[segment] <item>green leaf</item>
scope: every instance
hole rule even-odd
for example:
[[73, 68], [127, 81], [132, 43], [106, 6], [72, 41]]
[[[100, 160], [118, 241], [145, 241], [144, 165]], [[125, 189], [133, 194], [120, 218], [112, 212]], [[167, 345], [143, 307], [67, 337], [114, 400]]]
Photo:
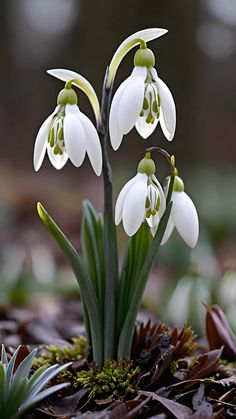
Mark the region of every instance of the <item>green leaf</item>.
[[150, 228], [145, 221], [141, 226], [137, 233], [128, 240], [126, 248], [124, 260], [122, 268], [121, 277], [119, 297], [117, 320], [117, 330], [119, 336], [130, 305], [136, 285], [137, 278], [146, 258], [149, 248], [152, 242], [152, 236], [150, 232]]
[[131, 348], [136, 318], [137, 314], [142, 298], [146, 285], [150, 271], [157, 254], [158, 249], [164, 235], [169, 218], [172, 206], [172, 201], [167, 207], [163, 216], [160, 222], [155, 236], [153, 240], [152, 244], [149, 248], [147, 255], [136, 281], [136, 285], [133, 290], [133, 295], [126, 318], [124, 324], [123, 328], [120, 335], [118, 347], [118, 358], [122, 358], [129, 357], [130, 355]]
[[39, 392], [46, 384], [49, 381], [53, 378], [60, 372], [65, 369], [73, 363], [69, 361], [69, 363], [59, 366], [56, 364], [49, 367], [44, 371], [42, 372], [38, 378], [34, 383], [27, 394], [25, 401], [26, 402], [30, 399], [35, 397]]
[[5, 370], [4, 366], [2, 362], [0, 362], [0, 412], [3, 412], [4, 406], [5, 405], [4, 398], [4, 391], [5, 375]]
[[104, 261], [103, 227], [103, 220], [101, 214], [97, 214], [93, 207], [89, 201], [83, 201], [83, 215], [81, 237], [81, 241], [84, 261], [95, 290], [99, 303], [101, 312], [103, 311], [104, 303], [105, 280]]
[[23, 417], [27, 412], [27, 411], [31, 409], [40, 401], [54, 393], [61, 390], [69, 385], [69, 383], [65, 383], [61, 384], [55, 385], [49, 388], [44, 390], [37, 394], [34, 398], [29, 400], [23, 405], [21, 407], [19, 411], [10, 419], [18, 419]]
[[99, 364], [103, 363], [103, 342], [102, 327], [101, 314], [96, 294], [95, 293], [89, 276], [78, 254], [71, 243], [65, 235], [59, 228], [40, 203], [39, 202], [37, 208], [40, 217], [45, 226], [63, 252], [71, 267], [79, 284], [81, 293], [85, 304], [88, 315], [91, 335], [93, 354], [93, 360]]

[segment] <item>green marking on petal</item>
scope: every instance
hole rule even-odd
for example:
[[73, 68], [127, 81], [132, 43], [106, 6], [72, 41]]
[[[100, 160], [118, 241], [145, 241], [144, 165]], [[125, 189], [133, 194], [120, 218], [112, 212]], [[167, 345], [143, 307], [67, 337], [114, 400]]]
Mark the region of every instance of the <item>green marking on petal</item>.
[[158, 195], [158, 197], [156, 206], [155, 210], [156, 208], [156, 211], [159, 211], [160, 207], [161, 201], [160, 195]]
[[144, 97], [143, 104], [143, 110], [147, 110], [149, 106], [148, 101], [146, 97]]
[[61, 127], [58, 132], [58, 139], [62, 141], [64, 138], [63, 127]]
[[156, 100], [154, 100], [152, 106], [152, 108], [153, 112], [157, 114], [159, 112], [158, 109], [158, 105]]
[[62, 155], [63, 153], [63, 152], [59, 146], [60, 145], [56, 144], [53, 151], [55, 155], [59, 155], [57, 154]]
[[145, 209], [146, 207], [147, 209], [150, 208], [150, 201], [148, 197], [146, 197]]
[[146, 211], [146, 218], [149, 218], [151, 215], [151, 210], [147, 210], [149, 211]]
[[50, 133], [50, 146], [53, 147], [54, 145], [54, 141], [55, 135], [54, 131], [54, 127], [53, 125], [52, 130], [51, 128], [49, 135]]
[[151, 123], [153, 117], [151, 113], [149, 113], [146, 119], [146, 123], [149, 123], [147, 124]]
[[144, 115], [144, 111], [142, 110], [139, 115], [141, 117], [145, 116]]

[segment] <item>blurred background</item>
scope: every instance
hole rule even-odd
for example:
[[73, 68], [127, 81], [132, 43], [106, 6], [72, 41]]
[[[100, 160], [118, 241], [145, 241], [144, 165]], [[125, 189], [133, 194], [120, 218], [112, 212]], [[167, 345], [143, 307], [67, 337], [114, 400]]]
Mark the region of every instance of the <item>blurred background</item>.
[[[188, 318], [201, 333], [203, 310], [200, 300], [218, 301], [231, 312], [235, 323], [236, 293], [232, 291], [236, 283], [236, 173], [235, 166], [236, 144], [236, 0], [179, 0], [121, 1], [107, 0], [1, 0], [0, 5], [0, 142], [1, 146], [0, 161], [0, 305], [10, 301], [19, 304], [29, 300], [29, 293], [49, 291], [67, 293], [77, 286], [63, 259], [42, 226], [36, 212], [36, 201], [41, 201], [79, 250], [79, 239], [82, 199], [90, 199], [96, 209], [102, 211], [102, 178], [96, 178], [87, 160], [79, 170], [68, 163], [59, 173], [45, 160], [39, 172], [35, 173], [32, 166], [32, 155], [35, 137], [42, 122], [54, 109], [58, 92], [64, 87], [62, 83], [46, 74], [46, 69], [62, 67], [77, 71], [90, 80], [100, 99], [104, 72], [115, 50], [123, 40], [132, 33], [147, 27], [168, 28], [168, 34], [149, 44], [156, 56], [156, 65], [160, 76], [172, 91], [177, 107], [177, 130], [173, 143], [167, 143], [159, 127], [148, 140], [142, 140], [134, 130], [124, 138], [122, 145], [116, 154], [110, 147], [110, 158], [113, 166], [114, 192], [115, 198], [123, 184], [136, 173], [136, 166], [147, 146], [158, 145], [175, 155], [180, 174], [184, 179], [186, 192], [191, 196], [198, 210], [201, 230], [199, 245], [191, 252], [175, 233], [161, 251], [147, 289], [144, 305], [165, 320], [176, 322]], [[132, 69], [133, 51], [123, 61], [118, 72], [115, 88], [128, 76]], [[93, 114], [86, 97], [80, 92], [79, 97], [80, 109], [93, 119]], [[122, 252], [125, 239], [121, 226], [119, 230], [120, 248]], [[166, 166], [160, 162], [160, 179], [166, 176]], [[181, 316], [176, 317], [176, 307]], [[199, 307], [193, 308], [194, 300]]]

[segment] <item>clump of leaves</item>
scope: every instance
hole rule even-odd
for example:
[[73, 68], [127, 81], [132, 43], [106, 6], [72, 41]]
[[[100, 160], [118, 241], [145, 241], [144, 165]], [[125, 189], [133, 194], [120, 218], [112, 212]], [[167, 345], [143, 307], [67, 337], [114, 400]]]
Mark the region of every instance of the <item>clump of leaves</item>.
[[2, 344], [0, 366], [0, 407], [1, 419], [18, 419], [26, 414], [26, 412], [34, 406], [40, 401], [52, 394], [68, 385], [68, 383], [65, 383], [53, 386], [43, 390], [46, 384], [61, 371], [69, 366], [70, 363], [62, 366], [54, 365], [48, 368], [44, 366], [38, 369], [30, 376], [30, 372], [37, 349], [31, 352], [25, 346], [19, 346], [9, 360], [4, 346]]
[[155, 385], [159, 386], [161, 377], [165, 382], [166, 378], [166, 374], [172, 375], [174, 371], [178, 370], [179, 363], [183, 358], [191, 356], [197, 350], [196, 337], [197, 337], [191, 327], [186, 325], [180, 330], [176, 328], [171, 328], [165, 324], [157, 323], [152, 325], [150, 321], [145, 324], [141, 324], [137, 326], [135, 335], [133, 340], [132, 355], [135, 365], [139, 365], [142, 370], [142, 374], [140, 378], [140, 386], [143, 388], [148, 388], [151, 386]]
[[134, 367], [132, 362], [128, 360], [116, 361], [110, 361], [112, 360], [106, 362], [104, 366], [100, 367], [96, 364], [91, 364], [87, 370], [80, 371], [73, 375], [72, 373], [66, 371], [65, 376], [72, 378], [72, 385], [76, 388], [89, 388], [89, 399], [109, 398], [110, 400], [124, 399], [134, 393], [138, 388], [137, 383], [140, 373], [140, 369], [138, 366]]
[[88, 352], [88, 342], [86, 338], [82, 336], [78, 337], [74, 337], [72, 340], [73, 343], [71, 345], [69, 342], [59, 346], [57, 345], [44, 345], [43, 348], [44, 351], [38, 357], [33, 360], [33, 369], [38, 368], [42, 366], [50, 366], [56, 363], [59, 364], [64, 364], [67, 362], [74, 362], [79, 361], [83, 358], [85, 358]]

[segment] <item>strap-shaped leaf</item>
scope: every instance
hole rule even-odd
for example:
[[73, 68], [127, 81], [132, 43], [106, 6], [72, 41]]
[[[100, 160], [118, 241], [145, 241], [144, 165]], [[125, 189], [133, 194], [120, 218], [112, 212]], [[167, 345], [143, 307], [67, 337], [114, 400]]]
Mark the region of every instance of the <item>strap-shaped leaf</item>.
[[117, 325], [117, 330], [119, 334], [122, 327], [128, 311], [134, 292], [136, 285], [137, 278], [146, 258], [149, 248], [152, 242], [152, 236], [148, 225], [145, 221], [141, 226], [137, 233], [128, 240], [126, 248], [124, 260], [122, 268], [121, 277], [120, 287], [118, 308]]
[[83, 296], [83, 301], [86, 306], [89, 320], [91, 335], [93, 354], [93, 360], [98, 363], [101, 364], [103, 360], [103, 349], [102, 328], [101, 315], [97, 298], [95, 293], [89, 276], [78, 254], [72, 244], [39, 202], [37, 208], [40, 217], [45, 226], [61, 249], [64, 255], [68, 261], [74, 273], [80, 287], [81, 293]]
[[130, 356], [131, 346], [133, 337], [133, 333], [137, 314], [141, 301], [146, 285], [150, 271], [157, 254], [158, 249], [162, 241], [169, 218], [172, 206], [172, 202], [170, 202], [167, 207], [163, 216], [160, 222], [155, 236], [151, 246], [149, 248], [146, 258], [139, 274], [136, 281], [136, 285], [133, 290], [133, 295], [125, 321], [125, 322], [120, 335], [118, 347], [118, 358], [124, 358]]
[[0, 362], [0, 412], [2, 412], [4, 407], [4, 390], [5, 374], [5, 370], [4, 366], [2, 362]]
[[93, 207], [89, 201], [83, 201], [83, 215], [81, 237], [81, 242], [83, 254], [83, 258], [88, 272], [94, 287], [99, 303], [101, 312], [103, 311], [104, 303], [105, 280], [104, 259], [103, 229], [103, 219], [101, 214], [97, 214]]

